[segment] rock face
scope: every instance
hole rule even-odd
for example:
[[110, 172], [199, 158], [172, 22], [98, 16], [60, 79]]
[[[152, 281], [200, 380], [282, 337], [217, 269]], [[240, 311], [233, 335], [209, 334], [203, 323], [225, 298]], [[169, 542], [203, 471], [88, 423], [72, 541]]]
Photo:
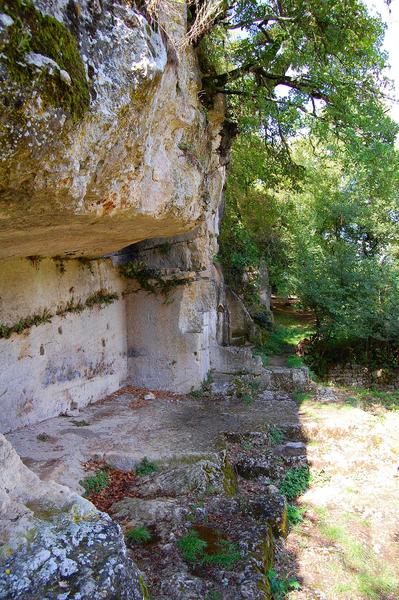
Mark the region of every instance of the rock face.
[[44, 483], [23, 464], [9, 442], [0, 435], [0, 545], [1, 549], [0, 572], [0, 598], [17, 598], [28, 600], [71, 598], [120, 598], [128, 600], [141, 600], [144, 593], [139, 572], [127, 556], [123, 536], [119, 527], [106, 515], [96, 510], [93, 505], [65, 487], [54, 483]]
[[[4, 367], [0, 383], [0, 431], [4, 432], [78, 408], [107, 395], [126, 383], [160, 389], [187, 391], [200, 385], [211, 369], [219, 366], [218, 345], [229, 337], [221, 332], [228, 322], [228, 309], [219, 298], [222, 281], [211, 260], [217, 251], [218, 215], [224, 180], [224, 159], [219, 152], [224, 111], [223, 100], [215, 98], [213, 110], [205, 110], [199, 99], [201, 84], [195, 49], [184, 43], [187, 28], [186, 3], [174, 3], [154, 19], [147, 13], [124, 2], [10, 1], [0, 3], [0, 79], [4, 90], [0, 102], [0, 362]], [[121, 275], [120, 267], [132, 261], [141, 262], [165, 285], [152, 291], [142, 277], [129, 279]]]
[[[0, 147], [1, 210], [0, 241], [1, 257], [39, 255], [98, 256], [143, 239], [171, 235], [191, 229], [204, 217], [205, 205], [216, 200], [210, 191], [213, 185], [220, 186], [222, 182], [212, 155], [212, 116], [208, 122], [199, 100], [200, 82], [194, 51], [180, 47], [187, 28], [185, 3], [174, 3], [173, 14], [159, 16], [165, 34], [141, 13], [124, 2], [83, 0], [79, 2], [37, 0], [33, 2], [2, 1], [0, 76], [2, 80]], [[25, 41], [16, 48], [15, 39], [19, 35]], [[216, 171], [209, 185], [205, 180], [216, 167]]]

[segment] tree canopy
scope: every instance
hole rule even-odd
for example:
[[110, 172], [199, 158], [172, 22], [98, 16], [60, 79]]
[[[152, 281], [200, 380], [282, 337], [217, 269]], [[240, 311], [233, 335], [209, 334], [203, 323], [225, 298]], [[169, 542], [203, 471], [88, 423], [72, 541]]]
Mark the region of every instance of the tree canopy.
[[225, 94], [229, 119], [236, 125], [237, 135], [233, 143], [227, 183], [225, 215], [221, 235], [221, 257], [228, 281], [253, 305], [256, 297], [256, 280], [243, 275], [256, 271], [261, 260], [266, 260], [275, 290], [298, 295], [303, 304], [315, 312], [319, 338], [323, 343], [370, 348], [370, 343], [397, 344], [399, 333], [399, 239], [399, 163], [395, 143], [398, 127], [389, 116], [387, 102], [392, 89], [384, 73], [388, 56], [381, 50], [385, 27], [380, 19], [370, 16], [360, 0], [287, 0], [275, 1], [250, 0], [229, 3], [210, 36], [204, 39], [200, 46], [205, 90], [211, 97], [215, 92]]
[[366, 143], [392, 143], [398, 129], [387, 116], [384, 96], [390, 94], [390, 85], [384, 74], [387, 56], [381, 49], [385, 27], [379, 19], [369, 16], [366, 7], [358, 0], [278, 0], [269, 2], [260, 0], [228, 2], [225, 11], [212, 35], [212, 51], [203, 53], [204, 87], [213, 93], [219, 92], [228, 96], [229, 118], [239, 123], [240, 131], [261, 130], [265, 142], [288, 151], [287, 138], [305, 127], [311, 127], [319, 136], [332, 128], [337, 136], [356, 146]]

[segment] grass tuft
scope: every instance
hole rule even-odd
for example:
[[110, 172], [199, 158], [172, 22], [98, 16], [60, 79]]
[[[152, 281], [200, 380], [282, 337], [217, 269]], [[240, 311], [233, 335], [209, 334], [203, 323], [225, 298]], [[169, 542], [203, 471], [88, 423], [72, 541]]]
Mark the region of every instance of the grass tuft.
[[151, 533], [147, 526], [140, 526], [128, 530], [126, 533], [126, 539], [129, 544], [140, 544], [148, 542], [151, 540]]

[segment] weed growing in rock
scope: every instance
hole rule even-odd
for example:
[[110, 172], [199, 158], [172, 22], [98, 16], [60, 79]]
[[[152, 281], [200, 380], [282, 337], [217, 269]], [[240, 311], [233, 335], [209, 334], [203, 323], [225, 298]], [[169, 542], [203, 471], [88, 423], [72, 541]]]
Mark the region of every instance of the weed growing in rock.
[[275, 446], [279, 445], [283, 442], [284, 438], [284, 434], [282, 430], [276, 426], [271, 424], [268, 428], [268, 436], [271, 446]]
[[209, 592], [205, 598], [205, 600], [222, 600], [222, 597], [219, 591], [213, 590]]
[[152, 536], [150, 531], [147, 526], [140, 526], [128, 530], [126, 533], [126, 539], [129, 544], [141, 544], [150, 541]]
[[110, 483], [110, 478], [107, 472], [103, 470], [98, 470], [94, 475], [90, 475], [79, 481], [79, 484], [84, 488], [86, 497], [92, 494], [96, 494], [100, 492], [108, 487]]
[[194, 399], [199, 399], [203, 396], [211, 393], [211, 385], [213, 382], [213, 378], [211, 373], [208, 373], [207, 377], [202, 383], [200, 388], [196, 390], [193, 387], [190, 392], [190, 396]]
[[71, 422], [77, 427], [85, 427], [90, 426], [90, 423], [83, 419], [84, 420], [72, 420]]
[[251, 441], [245, 440], [243, 442], [242, 440], [241, 446], [244, 451], [249, 451], [253, 449], [253, 444]]
[[241, 554], [236, 544], [234, 544], [227, 540], [220, 540], [219, 545], [219, 551], [211, 554], [205, 554], [203, 559], [203, 563], [205, 564], [217, 566], [227, 569], [232, 569], [241, 558]]
[[32, 266], [33, 266], [38, 270], [40, 262], [43, 260], [41, 256], [37, 255], [31, 255], [33, 256], [28, 256], [27, 259], [28, 260], [31, 262]]
[[273, 600], [284, 600], [289, 592], [295, 590], [299, 590], [301, 586], [298, 580], [294, 579], [289, 579], [281, 577], [277, 574], [277, 572], [271, 569], [267, 574], [270, 584], [273, 596]]
[[27, 317], [22, 318], [10, 326], [4, 324], [0, 324], [0, 338], [4, 338], [8, 339], [12, 333], [21, 333], [26, 330], [34, 326], [38, 326], [38, 325], [51, 322], [52, 314], [45, 308], [41, 313], [37, 313]]
[[307, 466], [297, 467], [288, 469], [280, 486], [280, 493], [285, 496], [288, 500], [292, 500], [303, 494], [309, 486], [310, 480], [310, 472]]
[[96, 305], [108, 305], [118, 299], [118, 294], [109, 292], [101, 288], [100, 290], [88, 296], [85, 302], [86, 307], [91, 308]]
[[253, 401], [259, 386], [257, 382], [249, 380], [248, 378], [242, 377], [236, 377], [233, 381], [234, 388], [235, 394], [237, 398], [242, 400], [246, 405], [250, 405]]
[[51, 439], [49, 435], [44, 432], [39, 434], [36, 437], [37, 440], [40, 441], [46, 442], [50, 440]]
[[[86, 308], [92, 308], [96, 305], [102, 306], [107, 305], [118, 299], [118, 294], [101, 289], [88, 297], [83, 304], [80, 300], [75, 301], [73, 297], [68, 300], [65, 304], [59, 306], [56, 311], [56, 316], [63, 316], [69, 313], [80, 313]], [[51, 322], [54, 315], [48, 309], [44, 309], [41, 313], [36, 313], [30, 316], [22, 318], [10, 326], [0, 323], [0, 338], [4, 338], [8, 339], [13, 333], [19, 334], [32, 327]]]
[[303, 515], [305, 511], [305, 509], [303, 508], [299, 508], [294, 505], [288, 503], [287, 507], [287, 511], [288, 521], [291, 526], [297, 525], [303, 521]]
[[158, 470], [158, 466], [154, 463], [150, 461], [145, 456], [136, 468], [135, 471], [137, 476], [143, 476], [148, 475], [157, 471]]
[[85, 308], [84, 304], [79, 300], [75, 301], [75, 300], [72, 296], [65, 304], [58, 306], [58, 307], [56, 312], [57, 316], [63, 316], [69, 313], [78, 313], [82, 312]]
[[91, 263], [93, 263], [92, 259], [85, 257], [78, 257], [77, 259], [82, 269], [87, 268], [92, 275], [94, 275], [93, 264]]
[[241, 558], [241, 554], [236, 544], [221, 538], [217, 532], [203, 527], [202, 529], [207, 530], [207, 534], [211, 540], [209, 543], [200, 536], [199, 532], [194, 529], [190, 531], [178, 541], [178, 545], [185, 560], [189, 562], [203, 565], [218, 566], [227, 569], [232, 569]]

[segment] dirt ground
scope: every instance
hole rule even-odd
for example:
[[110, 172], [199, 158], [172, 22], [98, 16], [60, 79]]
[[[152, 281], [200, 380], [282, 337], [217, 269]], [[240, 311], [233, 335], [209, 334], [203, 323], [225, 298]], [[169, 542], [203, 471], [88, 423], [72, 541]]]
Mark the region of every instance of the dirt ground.
[[399, 475], [398, 468], [399, 446], [399, 412], [390, 412], [376, 406], [364, 410], [351, 404], [350, 392], [328, 388], [306, 397], [300, 408], [300, 419], [307, 441], [307, 455], [311, 471], [311, 483], [309, 489], [298, 501], [298, 505], [303, 511], [303, 520], [292, 528], [285, 545], [278, 548], [277, 571], [282, 577], [295, 578], [301, 583], [301, 590], [288, 592], [286, 597], [292, 600], [308, 600], [317, 598], [328, 600], [356, 600], [360, 599], [397, 600], [399, 596]]

